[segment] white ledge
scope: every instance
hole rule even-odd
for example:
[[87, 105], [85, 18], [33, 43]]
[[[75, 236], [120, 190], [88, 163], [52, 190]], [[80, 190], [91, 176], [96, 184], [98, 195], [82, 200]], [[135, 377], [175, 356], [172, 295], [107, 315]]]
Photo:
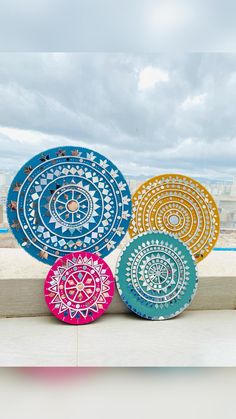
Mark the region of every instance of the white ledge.
[[145, 320], [131, 314], [105, 315], [93, 323], [81, 326], [73, 326], [60, 322], [52, 316], [42, 317], [0, 319], [0, 366], [72, 366], [107, 367], [125, 366], [132, 367], [183, 367], [187, 366], [196, 367], [206, 367], [236, 366], [236, 337], [235, 333], [236, 323], [236, 311], [230, 310], [226, 311], [222, 310], [217, 311], [209, 310], [207, 311], [186, 311], [174, 319], [158, 322]]
[[[50, 266], [39, 262], [33, 258], [22, 249], [10, 249], [0, 248], [0, 317], [37, 316], [50, 314], [44, 301], [43, 290], [43, 286], [45, 278]], [[231, 252], [212, 252], [205, 260], [198, 264], [199, 276], [199, 284], [197, 293], [189, 309], [192, 310], [211, 310], [222, 309], [227, 310], [236, 308], [236, 260], [235, 253]], [[117, 292], [107, 313], [126, 313], [128, 310], [121, 300]], [[114, 250], [106, 259], [114, 273], [116, 263], [120, 250]]]

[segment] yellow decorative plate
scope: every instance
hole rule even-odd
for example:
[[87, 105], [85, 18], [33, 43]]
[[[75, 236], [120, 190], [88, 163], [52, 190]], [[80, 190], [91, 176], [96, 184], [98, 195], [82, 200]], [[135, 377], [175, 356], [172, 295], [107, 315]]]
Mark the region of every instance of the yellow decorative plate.
[[132, 197], [133, 209], [132, 219], [130, 224], [129, 231], [130, 236], [133, 237], [146, 231], [163, 231], [174, 234], [180, 239], [185, 242], [194, 255], [197, 262], [203, 260], [209, 253], [215, 245], [218, 239], [220, 224], [219, 213], [216, 203], [211, 195], [204, 186], [195, 180], [189, 177], [177, 174], [168, 174], [157, 176], [148, 180], [139, 187]]

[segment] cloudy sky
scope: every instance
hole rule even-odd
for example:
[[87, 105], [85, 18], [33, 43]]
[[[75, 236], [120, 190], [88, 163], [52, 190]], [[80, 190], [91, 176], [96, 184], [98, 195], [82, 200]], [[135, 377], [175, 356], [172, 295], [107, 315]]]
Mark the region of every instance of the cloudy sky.
[[155, 52], [172, 48], [188, 51], [236, 51], [236, 30], [235, 21], [236, 5], [235, 0], [80, 0], [8, 0], [1, 2], [0, 25], [0, 51], [86, 51], [132, 52], [136, 51]]
[[54, 53], [0, 53], [0, 170], [8, 169], [16, 171], [22, 163], [36, 153], [58, 145], [81, 145], [97, 150], [113, 160], [123, 171], [126, 175], [141, 176], [151, 176], [164, 172], [179, 172], [194, 176], [200, 176], [212, 178], [229, 178], [236, 175], [236, 55], [217, 53], [170, 54]]

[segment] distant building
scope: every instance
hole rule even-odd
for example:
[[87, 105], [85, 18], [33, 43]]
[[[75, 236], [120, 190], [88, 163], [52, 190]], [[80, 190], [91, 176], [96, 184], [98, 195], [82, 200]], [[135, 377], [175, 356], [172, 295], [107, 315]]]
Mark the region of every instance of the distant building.
[[7, 177], [5, 173], [0, 172], [0, 187], [5, 186], [7, 183]]
[[0, 205], [0, 227], [2, 227], [4, 223], [4, 214], [3, 205]]
[[128, 177], [127, 181], [131, 192], [133, 194], [137, 189], [140, 185], [141, 183], [142, 185], [143, 181], [139, 179], [129, 179]]
[[235, 196], [236, 198], [236, 178], [234, 178], [231, 188], [231, 193], [230, 194], [231, 196]]
[[[220, 215], [221, 221], [221, 229], [230, 230], [236, 230], [236, 178], [234, 178], [233, 182], [221, 181], [208, 181], [202, 182], [204, 185], [214, 197], [219, 208]], [[0, 172], [0, 227], [7, 227], [6, 203], [9, 186], [12, 180], [14, 174], [10, 172]], [[132, 195], [137, 189], [147, 178], [141, 176], [139, 177], [132, 177], [126, 176], [131, 192]]]

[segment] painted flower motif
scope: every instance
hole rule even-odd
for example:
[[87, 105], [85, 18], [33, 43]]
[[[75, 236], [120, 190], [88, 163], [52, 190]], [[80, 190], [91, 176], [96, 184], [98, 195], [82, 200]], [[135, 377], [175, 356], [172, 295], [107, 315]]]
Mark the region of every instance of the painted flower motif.
[[112, 240], [107, 244], [107, 248], [108, 250], [115, 249], [115, 243], [116, 245], [115, 241], [112, 241]]
[[42, 154], [40, 160], [42, 162], [44, 162], [50, 159], [50, 158], [49, 154], [45, 155], [47, 154]]
[[126, 220], [130, 217], [130, 215], [128, 211], [123, 211], [122, 214], [122, 218]]
[[112, 169], [111, 172], [111, 176], [114, 178], [118, 177], [118, 170], [116, 170]]
[[74, 151], [73, 149], [71, 153], [72, 155], [73, 156], [79, 156], [80, 154], [80, 153], [76, 148]]
[[41, 250], [39, 254], [39, 256], [42, 260], [43, 259], [47, 260], [48, 258], [48, 254], [45, 250]]
[[124, 191], [126, 188], [126, 184], [125, 183], [121, 181], [118, 185], [119, 189], [121, 190], [119, 191]]
[[120, 236], [124, 235], [125, 234], [124, 229], [123, 227], [118, 227], [117, 231], [117, 235]]
[[17, 230], [17, 232], [20, 228], [21, 227], [19, 222], [16, 218], [11, 225], [12, 228]]
[[24, 171], [25, 174], [30, 174], [31, 173], [33, 169], [32, 166], [29, 166], [25, 168]]
[[122, 199], [122, 203], [125, 205], [128, 205], [129, 201], [130, 203], [130, 198], [129, 200], [128, 196], [124, 196]]
[[104, 168], [105, 169], [108, 167], [107, 160], [100, 160], [100, 166]]
[[12, 211], [16, 211], [17, 209], [17, 202], [15, 201], [10, 201], [10, 204], [9, 202], [8, 206]]
[[95, 156], [93, 152], [89, 153], [87, 153], [87, 158], [92, 161], [96, 160], [95, 159]]
[[21, 183], [17, 182], [16, 182], [13, 188], [13, 189], [14, 192], [18, 192], [19, 191], [21, 187]]
[[61, 149], [59, 149], [56, 153], [57, 156], [60, 157], [64, 157], [66, 155], [66, 151]]

